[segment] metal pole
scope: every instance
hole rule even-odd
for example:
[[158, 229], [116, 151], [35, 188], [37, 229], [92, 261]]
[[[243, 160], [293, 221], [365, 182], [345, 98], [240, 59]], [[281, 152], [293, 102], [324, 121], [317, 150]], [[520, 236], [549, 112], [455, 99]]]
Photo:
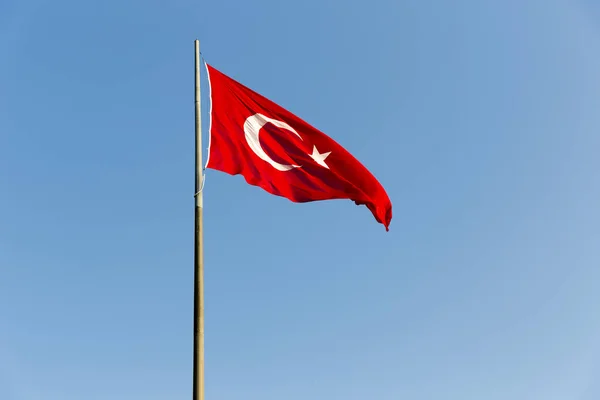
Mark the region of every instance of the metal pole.
[[195, 149], [196, 153], [195, 162], [195, 235], [194, 258], [194, 332], [193, 377], [193, 400], [204, 400], [204, 295], [203, 228], [202, 157], [201, 116], [200, 75], [200, 58], [199, 41], [195, 39], [195, 139]]

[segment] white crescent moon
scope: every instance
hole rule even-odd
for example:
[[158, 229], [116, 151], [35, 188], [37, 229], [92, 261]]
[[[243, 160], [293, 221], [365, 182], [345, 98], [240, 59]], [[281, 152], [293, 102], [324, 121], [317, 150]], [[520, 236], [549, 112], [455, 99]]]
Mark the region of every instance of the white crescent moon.
[[280, 171], [286, 171], [301, 167], [297, 165], [283, 164], [278, 163], [269, 157], [262, 148], [259, 141], [259, 131], [265, 124], [269, 122], [278, 127], [289, 131], [293, 133], [302, 140], [302, 137], [290, 126], [287, 123], [267, 117], [259, 113], [257, 113], [247, 118], [244, 124], [245, 137], [249, 146], [255, 154], [263, 160], [267, 162], [276, 169]]

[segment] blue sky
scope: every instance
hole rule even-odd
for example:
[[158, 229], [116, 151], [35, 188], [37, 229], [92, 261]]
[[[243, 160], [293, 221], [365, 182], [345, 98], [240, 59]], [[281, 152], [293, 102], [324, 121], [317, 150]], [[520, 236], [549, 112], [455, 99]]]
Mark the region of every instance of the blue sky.
[[[200, 38], [205, 60], [326, 132], [361, 160], [383, 183], [395, 207], [389, 234], [365, 209], [345, 200], [296, 205], [245, 184], [243, 179], [209, 170], [205, 187], [206, 399], [375, 399], [594, 400], [600, 398], [600, 210], [600, 131], [600, 6], [593, 0], [419, 1], [415, 0], [255, 2], [141, 1], [6, 0], [0, 3], [0, 348], [0, 398], [4, 400], [191, 399], [193, 224], [193, 39]], [[209, 125], [205, 101], [203, 125]]]

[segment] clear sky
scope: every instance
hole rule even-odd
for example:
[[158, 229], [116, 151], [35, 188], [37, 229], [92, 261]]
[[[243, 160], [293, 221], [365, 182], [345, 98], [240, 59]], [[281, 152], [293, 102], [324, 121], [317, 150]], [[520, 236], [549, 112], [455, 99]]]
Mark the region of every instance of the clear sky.
[[[0, 400], [191, 399], [194, 177], [193, 40], [199, 37], [206, 61], [326, 132], [363, 162], [385, 186], [395, 208], [389, 234], [365, 208], [345, 200], [296, 205], [247, 184], [240, 178], [209, 170], [205, 187], [206, 349], [206, 399], [225, 400], [376, 399], [597, 400], [600, 395], [600, 7], [596, 0], [519, 0], [485, 1], [357, 0], [159, 1], [2, 0], [0, 8]], [[207, 101], [204, 105], [204, 127], [208, 125]]]

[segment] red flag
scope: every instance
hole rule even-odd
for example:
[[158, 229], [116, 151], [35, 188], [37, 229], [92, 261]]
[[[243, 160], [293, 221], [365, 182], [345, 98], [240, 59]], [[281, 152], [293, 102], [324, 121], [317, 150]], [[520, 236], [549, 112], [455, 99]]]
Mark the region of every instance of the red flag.
[[376, 220], [384, 225], [387, 231], [392, 217], [392, 206], [386, 191], [373, 175], [355, 158], [334, 140], [283, 108], [222, 73], [211, 66], [207, 65], [211, 96], [210, 134], [207, 167], [233, 175], [241, 174], [249, 184], [261, 187], [269, 193], [284, 197], [294, 202], [305, 202], [334, 199], [351, 199], [358, 205], [366, 205], [372, 212]]

